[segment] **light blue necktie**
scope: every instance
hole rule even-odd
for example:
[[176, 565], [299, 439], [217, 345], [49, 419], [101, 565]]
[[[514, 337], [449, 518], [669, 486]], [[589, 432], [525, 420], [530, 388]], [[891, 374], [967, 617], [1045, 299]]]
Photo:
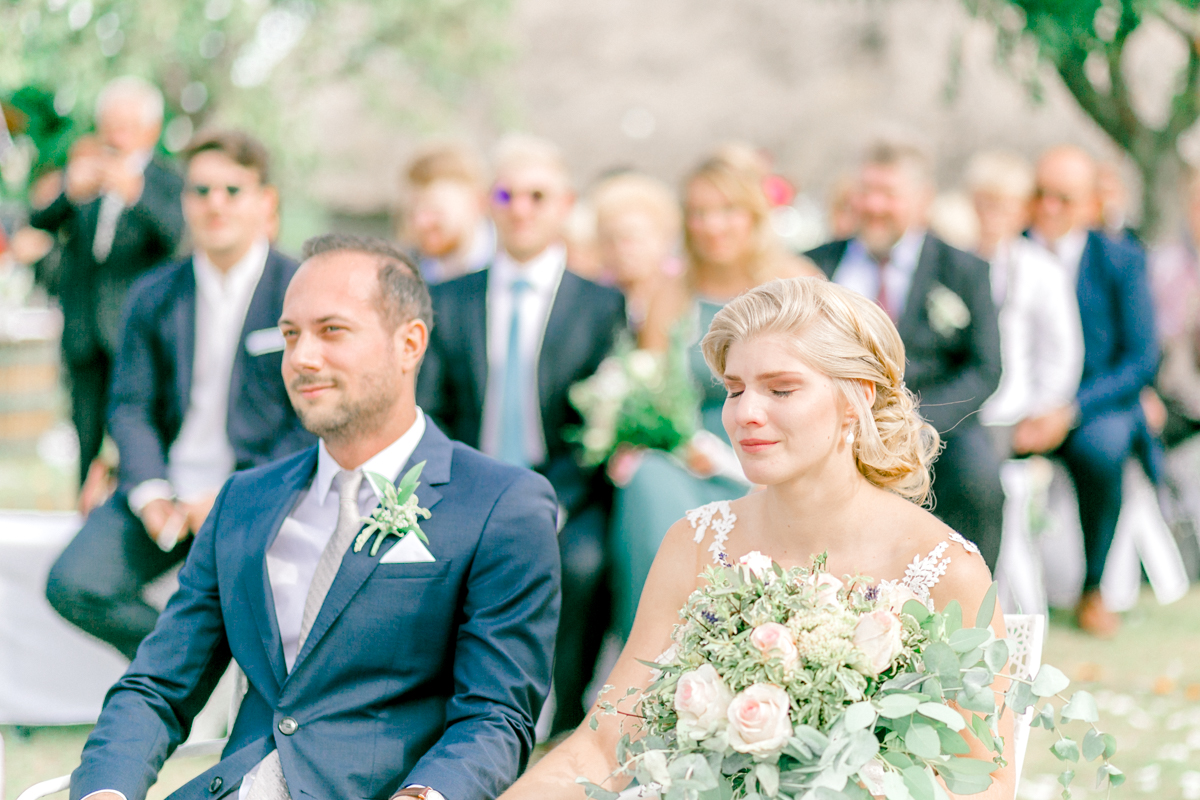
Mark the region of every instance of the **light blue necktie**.
[[505, 365], [499, 458], [510, 464], [526, 467], [530, 466], [525, 443], [525, 416], [529, 399], [527, 395], [528, 382], [527, 367], [522, 358], [520, 343], [521, 304], [524, 293], [533, 287], [523, 278], [518, 278], [510, 286], [511, 316]]

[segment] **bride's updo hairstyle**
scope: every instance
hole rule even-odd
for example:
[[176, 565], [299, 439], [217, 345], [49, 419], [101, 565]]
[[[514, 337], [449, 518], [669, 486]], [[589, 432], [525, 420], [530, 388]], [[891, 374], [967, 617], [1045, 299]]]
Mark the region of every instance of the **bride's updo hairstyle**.
[[[859, 471], [873, 484], [920, 504], [928, 501], [931, 482], [929, 468], [940, 447], [940, 436], [918, 415], [916, 398], [904, 385], [905, 350], [894, 325], [879, 306], [854, 292], [819, 278], [795, 278], [770, 281], [739, 296], [717, 313], [702, 344], [705, 359], [716, 377], [723, 377], [730, 345], [766, 334], [783, 334], [791, 338], [798, 357], [811, 367], [829, 377], [858, 414], [852, 447]], [[869, 381], [875, 385], [875, 402], [870, 408], [860, 381]]]

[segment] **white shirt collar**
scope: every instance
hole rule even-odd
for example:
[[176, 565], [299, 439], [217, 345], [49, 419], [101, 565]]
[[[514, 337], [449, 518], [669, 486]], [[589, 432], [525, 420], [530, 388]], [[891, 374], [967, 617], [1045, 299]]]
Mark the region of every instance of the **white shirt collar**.
[[[416, 419], [407, 431], [391, 444], [367, 460], [360, 468], [365, 472], [374, 472], [387, 477], [394, 482], [422, 439], [427, 427], [423, 411], [417, 406]], [[318, 445], [318, 457], [317, 470], [312, 487], [319, 504], [324, 505], [332, 488], [333, 479], [343, 469], [328, 452], [322, 439]], [[370, 481], [364, 481], [379, 500], [378, 494]]]
[[1037, 230], [1032, 231], [1032, 238], [1058, 257], [1071, 274], [1077, 274], [1083, 254], [1088, 242], [1089, 232], [1088, 228], [1077, 228], [1070, 231], [1052, 243]]
[[202, 250], [197, 249], [193, 255], [193, 265], [198, 284], [206, 291], [213, 289], [222, 294], [249, 284], [256, 284], [262, 273], [269, 254], [269, 242], [265, 237], [261, 237], [253, 243], [244, 256], [227, 271], [223, 272], [217, 268]]
[[[891, 249], [887, 268], [906, 275], [915, 272], [926, 236], [926, 230], [917, 228], [907, 230]], [[849, 245], [853, 250], [857, 250], [859, 255], [873, 263], [878, 264], [865, 245], [856, 237]]]
[[497, 252], [491, 273], [491, 279], [496, 285], [506, 288], [519, 277], [528, 281], [536, 292], [540, 294], [551, 292], [557, 285], [566, 265], [566, 248], [561, 244], [554, 244], [526, 263], [519, 263], [507, 253], [501, 250]]

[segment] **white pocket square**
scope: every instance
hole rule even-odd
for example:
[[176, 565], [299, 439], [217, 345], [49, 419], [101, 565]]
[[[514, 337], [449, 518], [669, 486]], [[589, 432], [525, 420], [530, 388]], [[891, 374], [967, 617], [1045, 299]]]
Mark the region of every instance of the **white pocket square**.
[[285, 341], [282, 333], [278, 327], [254, 330], [246, 335], [245, 346], [250, 356], [258, 356], [281, 351], [285, 349]]
[[380, 564], [391, 563], [411, 563], [432, 562], [436, 560], [414, 532], [409, 532], [380, 558]]

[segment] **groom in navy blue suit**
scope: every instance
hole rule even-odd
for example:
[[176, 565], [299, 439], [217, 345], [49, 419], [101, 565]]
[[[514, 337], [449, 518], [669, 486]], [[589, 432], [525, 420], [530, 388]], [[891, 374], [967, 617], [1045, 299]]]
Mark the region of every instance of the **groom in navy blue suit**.
[[[113, 687], [72, 779], [71, 800], [142, 800], [166, 757], [181, 741], [232, 657], [245, 673], [249, 685], [221, 761], [171, 796], [180, 800], [234, 796], [246, 800], [418, 797], [475, 800], [494, 797], [518, 776], [532, 749], [534, 724], [549, 686], [560, 591], [555, 495], [547, 481], [531, 471], [502, 464], [446, 437], [415, 404], [415, 380], [428, 340], [431, 301], [417, 270], [397, 248], [379, 240], [331, 235], [312, 240], [284, 301], [280, 326], [286, 342], [282, 368], [289, 395], [305, 427], [320, 437], [318, 446], [277, 462], [233, 475], [221, 491], [179, 575], [180, 587], [124, 677]], [[377, 553], [355, 546], [362, 519], [377, 506], [377, 490], [363, 473], [378, 473], [395, 482], [419, 463], [424, 465], [415, 497], [432, 516], [420, 522], [428, 543], [409, 532], [387, 538]]]

